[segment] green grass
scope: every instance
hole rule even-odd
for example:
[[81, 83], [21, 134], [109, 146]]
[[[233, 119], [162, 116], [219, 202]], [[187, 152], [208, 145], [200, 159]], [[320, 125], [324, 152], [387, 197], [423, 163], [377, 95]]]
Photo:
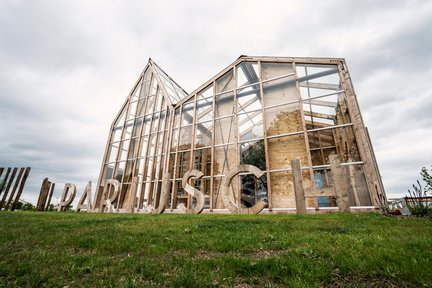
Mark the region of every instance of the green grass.
[[432, 221], [424, 219], [401, 219], [385, 217], [375, 214], [342, 214], [297, 216], [293, 215], [151, 215], [72, 213], [2, 212], [0, 214], [0, 287], [28, 286], [33, 287], [264, 287], [432, 287]]

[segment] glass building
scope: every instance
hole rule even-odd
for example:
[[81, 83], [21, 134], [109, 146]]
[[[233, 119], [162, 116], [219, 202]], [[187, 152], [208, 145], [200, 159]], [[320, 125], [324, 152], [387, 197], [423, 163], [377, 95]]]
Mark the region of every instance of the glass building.
[[[245, 208], [252, 207], [259, 202], [265, 202], [264, 212], [288, 211], [296, 209], [291, 160], [299, 158], [307, 208], [319, 209], [336, 206], [335, 199], [334, 182], [329, 159], [329, 155], [338, 155], [344, 172], [343, 176], [348, 188], [349, 203], [351, 207], [375, 209], [379, 206], [379, 197], [386, 197], [367, 130], [364, 125], [346, 64], [344, 59], [330, 58], [254, 57], [242, 56], [191, 93], [186, 92], [153, 61], [149, 60], [111, 126], [98, 184], [95, 205], [100, 205], [104, 187], [108, 179], [117, 179], [120, 184], [119, 194], [115, 201], [115, 209], [126, 209], [140, 212], [163, 211], [180, 212], [179, 205], [193, 209], [197, 204], [197, 199], [185, 190], [187, 184], [203, 193], [204, 212], [229, 212], [223, 200], [223, 179], [241, 164], [253, 165], [263, 172], [259, 178], [247, 171], [233, 175], [227, 192], [236, 206]], [[182, 180], [190, 170], [200, 171], [203, 175]]]

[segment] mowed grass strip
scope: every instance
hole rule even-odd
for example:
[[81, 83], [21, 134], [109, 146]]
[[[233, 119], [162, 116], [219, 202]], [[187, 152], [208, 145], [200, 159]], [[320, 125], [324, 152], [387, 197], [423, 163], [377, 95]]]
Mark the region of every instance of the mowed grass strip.
[[0, 216], [0, 287], [235, 287], [432, 287], [432, 221], [425, 219], [402, 219], [386, 217], [374, 213], [362, 214], [337, 213], [328, 215], [156, 215], [119, 214], [10, 212], [1, 211]]

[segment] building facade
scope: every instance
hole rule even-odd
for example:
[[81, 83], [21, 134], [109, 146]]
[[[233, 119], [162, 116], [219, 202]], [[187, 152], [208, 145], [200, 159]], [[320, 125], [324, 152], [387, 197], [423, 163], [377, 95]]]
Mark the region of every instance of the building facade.
[[[119, 192], [114, 202], [116, 209], [126, 209], [139, 212], [164, 211], [199, 213], [193, 209], [201, 205], [205, 212], [229, 212], [224, 193], [237, 208], [251, 208], [262, 202], [265, 211], [294, 211], [296, 207], [291, 161], [299, 158], [307, 208], [316, 209], [336, 206], [335, 199], [334, 182], [329, 159], [331, 155], [337, 155], [343, 168], [350, 207], [378, 208], [379, 203], [377, 199], [385, 194], [370, 140], [363, 122], [348, 70], [344, 59], [241, 56], [233, 63], [191, 93], [187, 93], [154, 62], [150, 59], [112, 124], [98, 182], [95, 203], [97, 208], [103, 198], [103, 188], [110, 178], [119, 181]], [[238, 169], [243, 164], [254, 165], [260, 173]], [[230, 183], [223, 183], [228, 174]]]

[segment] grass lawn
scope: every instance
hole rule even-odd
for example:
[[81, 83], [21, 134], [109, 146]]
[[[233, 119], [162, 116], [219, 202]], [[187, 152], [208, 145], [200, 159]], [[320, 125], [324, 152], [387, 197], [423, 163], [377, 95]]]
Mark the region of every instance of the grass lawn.
[[11, 212], [1, 211], [0, 216], [0, 287], [26, 286], [31, 287], [221, 287], [432, 287], [432, 221], [425, 219], [401, 219], [386, 217], [371, 213], [366, 214], [294, 215], [150, 215], [35, 212]]

